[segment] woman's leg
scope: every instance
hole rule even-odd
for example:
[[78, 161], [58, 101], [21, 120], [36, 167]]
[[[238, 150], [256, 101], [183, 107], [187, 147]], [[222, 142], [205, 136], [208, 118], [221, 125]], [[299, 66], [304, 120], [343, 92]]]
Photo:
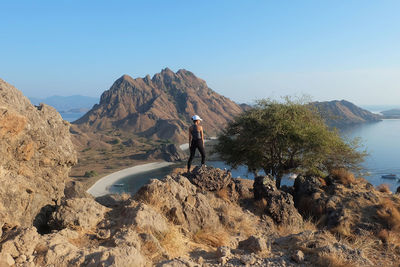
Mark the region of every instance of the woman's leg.
[[190, 156], [187, 163], [187, 170], [189, 173], [191, 165], [193, 159], [195, 155], [196, 146], [194, 142], [192, 142], [190, 146]]
[[201, 140], [199, 140], [198, 147], [198, 149], [201, 155], [201, 164], [204, 165], [205, 163], [205, 156], [206, 158], [205, 150], [204, 146]]

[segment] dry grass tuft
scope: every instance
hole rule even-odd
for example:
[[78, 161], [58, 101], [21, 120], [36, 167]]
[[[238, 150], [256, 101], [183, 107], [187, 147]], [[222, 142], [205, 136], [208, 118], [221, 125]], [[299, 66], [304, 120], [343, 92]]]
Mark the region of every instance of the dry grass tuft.
[[377, 187], [376, 189], [381, 192], [384, 193], [391, 193], [390, 189], [388, 184], [382, 184], [378, 186]]
[[343, 257], [343, 255], [337, 254], [333, 255], [327, 254], [323, 254], [325, 255], [320, 255], [317, 259], [316, 264], [317, 266], [326, 267], [343, 267], [356, 266], [350, 262]]
[[187, 242], [177, 227], [171, 226], [169, 231], [159, 239], [161, 245], [166, 251], [170, 257], [174, 258], [183, 255], [187, 252], [188, 248], [187, 247]]
[[354, 174], [345, 169], [342, 168], [338, 169], [332, 170], [331, 174], [334, 179], [344, 185], [355, 184], [357, 182], [355, 177]]
[[293, 234], [297, 234], [306, 231], [316, 231], [317, 229], [317, 227], [314, 222], [310, 219], [306, 220], [305, 220], [300, 224], [284, 224], [277, 226], [277, 230], [280, 236], [285, 236]]
[[227, 245], [229, 241], [229, 236], [228, 232], [224, 229], [220, 227], [221, 228], [211, 229], [204, 229], [200, 230], [193, 235], [193, 241], [211, 247], [216, 248], [222, 246]]
[[354, 238], [353, 231], [352, 233], [353, 225], [349, 220], [346, 220], [341, 222], [338, 225], [331, 229], [330, 229], [332, 233], [338, 234], [340, 236], [345, 237]]
[[377, 211], [377, 215], [386, 223], [388, 228], [394, 231], [400, 232], [400, 212], [398, 208], [393, 202], [393, 201], [387, 198], [385, 198], [381, 203], [379, 208]]
[[394, 252], [396, 251], [396, 249], [400, 248], [400, 233], [391, 231], [384, 229], [378, 233], [378, 237], [385, 243], [389, 251]]
[[228, 188], [223, 188], [219, 190], [216, 193], [217, 196], [222, 199], [226, 201], [230, 202], [229, 193], [227, 189]]

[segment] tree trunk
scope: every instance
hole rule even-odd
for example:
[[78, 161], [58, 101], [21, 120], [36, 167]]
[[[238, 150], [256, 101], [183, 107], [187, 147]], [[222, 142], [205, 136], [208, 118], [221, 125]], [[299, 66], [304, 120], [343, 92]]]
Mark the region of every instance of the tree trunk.
[[279, 190], [280, 188], [280, 187], [282, 176], [283, 175], [279, 174], [276, 176], [276, 186]]

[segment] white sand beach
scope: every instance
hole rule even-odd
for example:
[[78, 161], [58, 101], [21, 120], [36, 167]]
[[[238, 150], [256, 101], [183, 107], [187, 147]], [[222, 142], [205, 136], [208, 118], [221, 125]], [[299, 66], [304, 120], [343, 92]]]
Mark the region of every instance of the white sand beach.
[[106, 195], [110, 193], [109, 190], [110, 186], [119, 180], [127, 176], [157, 169], [170, 165], [175, 164], [171, 162], [166, 162], [156, 162], [139, 165], [121, 170], [106, 176], [97, 181], [97, 182], [86, 191], [94, 197], [98, 197]]

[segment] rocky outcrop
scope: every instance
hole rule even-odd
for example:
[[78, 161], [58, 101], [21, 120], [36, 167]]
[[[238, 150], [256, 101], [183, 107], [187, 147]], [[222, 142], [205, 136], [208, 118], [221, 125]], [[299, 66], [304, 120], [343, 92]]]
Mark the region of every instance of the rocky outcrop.
[[163, 215], [175, 224], [180, 225], [193, 231], [197, 231], [204, 228], [212, 228], [219, 223], [219, 218], [217, 214], [209, 203], [206, 196], [202, 194], [198, 194], [196, 186], [190, 183], [188, 179], [182, 176], [170, 177], [172, 176], [168, 176], [161, 181], [159, 180], [153, 180], [148, 184], [141, 188], [135, 196], [136, 200], [155, 205], [157, 202], [158, 209], [163, 212]]
[[54, 227], [62, 229], [66, 228], [75, 229], [84, 229], [89, 230], [95, 228], [98, 223], [104, 219], [105, 214], [108, 210], [107, 208], [94, 201], [92, 198], [72, 198], [64, 201], [61, 206], [57, 207], [56, 211], [52, 213], [52, 223], [56, 225]]
[[94, 106], [88, 113], [74, 123], [84, 132], [104, 131], [111, 130], [116, 128], [153, 139], [168, 139], [175, 142], [183, 142], [187, 140], [187, 129], [191, 122], [190, 118], [194, 114], [200, 115], [203, 119], [204, 128], [208, 136], [215, 136], [227, 122], [242, 111], [241, 107], [229, 99], [218, 94], [209, 88], [204, 80], [197, 78], [192, 72], [182, 69], [175, 73], [167, 68], [152, 77], [148, 76], [134, 79], [128, 75], [124, 75], [113, 84], [110, 89], [102, 94], [99, 104]]
[[295, 207], [292, 195], [277, 189], [274, 180], [269, 176], [259, 176], [255, 177], [253, 189], [254, 193], [254, 197], [257, 201], [262, 199], [266, 200], [265, 213], [269, 216], [278, 224], [302, 224], [302, 218]]
[[[322, 225], [323, 230], [318, 230], [316, 225], [306, 221], [294, 219], [298, 217], [292, 212], [293, 202], [288, 193], [276, 189], [274, 181], [268, 177], [257, 177], [253, 190], [258, 200], [248, 198], [249, 184], [231, 177], [226, 171], [205, 167], [194, 172], [192, 177], [185, 173], [174, 173], [160, 180], [152, 180], [146, 185], [132, 198], [126, 195], [104, 197], [99, 199], [107, 208], [89, 198], [74, 198], [65, 200], [52, 212], [49, 227], [53, 227], [48, 234], [40, 235], [35, 227], [4, 227], [0, 242], [0, 260], [1, 266], [162, 266], [288, 266], [341, 265], [356, 266], [389, 265], [398, 262], [400, 255], [387, 239], [384, 244], [373, 235], [365, 235], [362, 227], [358, 240], [356, 230], [350, 239], [336, 237], [344, 233], [326, 231], [326, 226]], [[354, 198], [356, 202], [360, 200], [357, 189], [361, 191], [360, 196], [366, 194], [361, 188], [366, 187], [379, 199], [389, 198], [395, 206], [399, 198], [392, 194], [379, 192], [364, 183], [346, 183], [346, 179], [339, 179], [335, 177], [311, 179], [299, 176], [294, 191], [296, 202], [311, 195], [316, 200], [316, 192], [322, 195], [321, 200], [330, 199], [336, 194], [342, 201], [335, 201], [337, 208], [343, 205], [346, 209], [357, 204], [348, 199]], [[395, 210], [390, 207], [379, 204], [381, 222], [377, 219], [374, 226], [387, 227], [387, 231], [395, 231], [396, 227], [381, 221], [390, 213], [395, 215]], [[233, 180], [235, 191], [241, 188], [237, 199], [227, 197], [227, 188]], [[371, 203], [360, 202], [356, 205], [364, 206]], [[197, 179], [199, 185], [193, 184], [193, 176]], [[386, 232], [392, 239], [395, 232]], [[307, 202], [310, 208], [314, 202]], [[218, 182], [216, 177], [220, 177], [222, 182]], [[271, 207], [280, 207], [280, 211]], [[205, 186], [208, 182], [211, 186]]]
[[372, 185], [362, 178], [357, 179], [349, 173], [344, 172], [339, 175], [332, 175], [325, 178], [307, 177], [299, 176], [294, 183], [296, 205], [301, 214], [306, 217], [311, 217], [319, 221], [320, 224], [334, 232], [346, 236], [365, 235], [368, 231], [370, 235], [376, 235], [382, 231], [400, 229], [400, 198], [394, 194], [385, 190], [380, 191], [374, 188]]
[[372, 122], [376, 122], [382, 120], [382, 116], [368, 111], [357, 106], [350, 102], [343, 100], [339, 101], [337, 100], [333, 100], [335, 101], [315, 102], [311, 103], [312, 106], [315, 107], [327, 124], [332, 127], [342, 128], [348, 126], [361, 123]]
[[64, 194], [64, 189], [70, 167], [77, 161], [76, 156], [69, 132], [69, 123], [63, 120], [58, 112], [53, 108], [47, 105], [33, 106], [26, 97], [14, 87], [0, 80], [0, 189], [0, 224], [30, 226], [35, 219], [40, 225], [40, 212], [47, 209], [43, 207], [59, 204]]
[[[235, 181], [232, 177], [230, 172], [216, 168], [209, 167], [203, 166], [197, 166], [189, 173], [184, 174], [189, 180], [193, 184], [203, 191], [217, 191], [225, 190], [228, 198], [234, 201], [238, 199], [239, 195], [236, 184], [240, 184], [240, 181]], [[240, 189], [244, 189], [243, 185]], [[241, 193], [245, 193], [240, 191], [239, 191]]]

